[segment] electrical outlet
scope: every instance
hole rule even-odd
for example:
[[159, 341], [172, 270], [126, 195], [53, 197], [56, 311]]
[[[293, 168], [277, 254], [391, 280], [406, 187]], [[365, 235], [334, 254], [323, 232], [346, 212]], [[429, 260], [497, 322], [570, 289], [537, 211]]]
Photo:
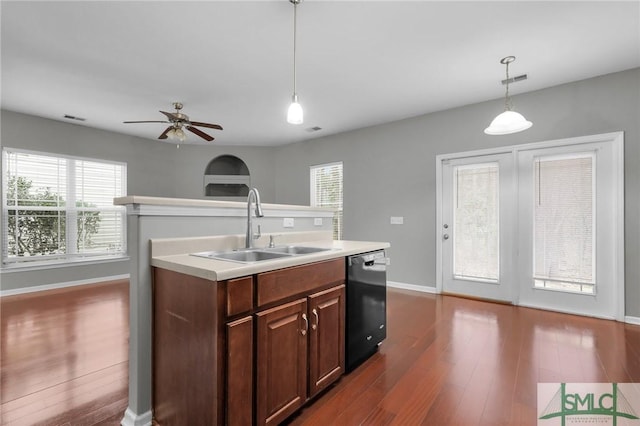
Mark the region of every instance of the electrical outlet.
[[323, 219], [321, 218], [314, 218], [314, 226], [322, 226], [323, 222]]
[[293, 228], [294, 226], [294, 218], [284, 218], [283, 221], [283, 227], [286, 228]]
[[404, 218], [402, 217], [392, 217], [394, 216], [390, 217], [390, 224], [395, 225], [402, 225], [404, 221]]

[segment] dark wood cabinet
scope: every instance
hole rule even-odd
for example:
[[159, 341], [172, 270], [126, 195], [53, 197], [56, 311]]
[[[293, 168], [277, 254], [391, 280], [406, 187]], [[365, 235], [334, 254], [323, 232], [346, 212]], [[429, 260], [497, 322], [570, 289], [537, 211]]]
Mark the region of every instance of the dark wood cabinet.
[[310, 398], [339, 378], [344, 371], [345, 286], [340, 285], [281, 306], [257, 313], [257, 397], [256, 424], [261, 425], [274, 425], [279, 423], [299, 408]]
[[344, 373], [345, 293], [345, 258], [339, 258], [217, 282], [154, 267], [153, 403], [155, 420], [160, 426], [192, 424], [215, 425], [277, 425]]
[[252, 315], [227, 324], [226, 382], [226, 424], [230, 426], [242, 426], [251, 425], [253, 420], [253, 395], [254, 391], [253, 380], [254, 373], [253, 364], [253, 327], [254, 323]]
[[257, 371], [256, 404], [257, 424], [264, 425], [276, 425], [294, 412], [305, 403], [307, 394], [307, 334], [308, 324], [306, 299], [301, 299], [256, 314], [257, 322], [257, 342], [256, 361]]
[[345, 372], [345, 285], [340, 286], [309, 296], [310, 325], [309, 340], [309, 396], [312, 397], [339, 378]]

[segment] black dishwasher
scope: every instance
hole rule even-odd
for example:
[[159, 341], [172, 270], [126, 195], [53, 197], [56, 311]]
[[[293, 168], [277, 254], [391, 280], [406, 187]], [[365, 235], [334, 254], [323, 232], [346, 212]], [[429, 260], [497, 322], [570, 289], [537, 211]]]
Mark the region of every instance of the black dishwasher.
[[347, 257], [347, 288], [346, 343], [346, 372], [351, 371], [363, 362], [376, 351], [377, 347], [386, 337], [386, 270], [387, 260], [384, 250], [380, 250]]

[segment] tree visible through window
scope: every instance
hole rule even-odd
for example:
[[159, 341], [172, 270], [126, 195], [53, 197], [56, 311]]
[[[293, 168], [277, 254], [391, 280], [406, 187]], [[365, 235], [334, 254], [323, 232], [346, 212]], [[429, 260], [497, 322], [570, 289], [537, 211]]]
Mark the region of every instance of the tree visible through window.
[[121, 255], [126, 252], [125, 235], [125, 214], [122, 206], [113, 206], [113, 198], [123, 196], [126, 192], [126, 165], [122, 164], [66, 157], [61, 157], [31, 152], [5, 149], [3, 153], [3, 264], [54, 260], [58, 261], [109, 255]]
[[311, 205], [315, 207], [322, 207], [331, 208], [335, 210], [333, 221], [333, 237], [337, 240], [342, 239], [343, 205], [343, 167], [342, 162], [312, 166], [310, 169], [310, 185]]

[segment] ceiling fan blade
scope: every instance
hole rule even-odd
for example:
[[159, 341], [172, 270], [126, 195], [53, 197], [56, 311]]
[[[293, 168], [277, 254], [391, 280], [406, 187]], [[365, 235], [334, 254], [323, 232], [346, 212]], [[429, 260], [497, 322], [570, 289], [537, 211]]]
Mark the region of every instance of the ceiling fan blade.
[[165, 120], [163, 121], [124, 121], [123, 123], [158, 123], [167, 123], [169, 122]]
[[171, 120], [176, 121], [180, 119], [175, 115], [175, 114], [163, 111], [158, 111], [160, 112], [166, 116], [167, 116], [169, 120]]
[[214, 140], [214, 138], [198, 129], [194, 127], [188, 126], [186, 128], [193, 133], [199, 136], [208, 141], [210, 141]]
[[219, 130], [223, 130], [223, 129], [220, 125], [207, 123], [190, 121], [190, 124], [196, 126], [205, 127]]
[[168, 138], [167, 133], [174, 127], [172, 126], [168, 126], [164, 131], [158, 138], [159, 139], [166, 139]]

